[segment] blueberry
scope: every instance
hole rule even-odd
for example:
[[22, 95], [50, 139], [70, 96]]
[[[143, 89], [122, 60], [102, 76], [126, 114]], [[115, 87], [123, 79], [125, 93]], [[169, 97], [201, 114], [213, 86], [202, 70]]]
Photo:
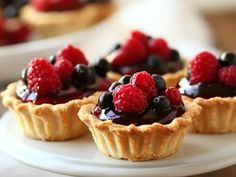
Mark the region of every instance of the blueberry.
[[53, 55], [49, 56], [49, 61], [53, 66], [56, 62], [56, 55]]
[[7, 18], [10, 18], [15, 17], [19, 15], [19, 10], [16, 6], [12, 5], [9, 5], [5, 7], [3, 11], [3, 16]]
[[81, 64], [77, 64], [79, 65], [76, 65], [75, 69], [72, 75], [72, 84], [77, 88], [85, 88], [89, 85], [91, 85], [95, 83], [95, 74], [93, 70], [89, 67], [87, 65]]
[[222, 67], [233, 65], [236, 65], [236, 54], [231, 52], [224, 52], [220, 57], [220, 63]]
[[125, 75], [121, 77], [118, 82], [122, 84], [128, 84], [129, 83], [132, 76], [130, 75]]
[[27, 78], [27, 74], [28, 68], [24, 68], [21, 73], [21, 78], [25, 85], [29, 84], [28, 83]]
[[179, 61], [180, 59], [180, 55], [178, 51], [174, 49], [171, 50], [170, 59], [172, 61]]
[[119, 85], [123, 85], [119, 82], [116, 82], [112, 83], [113, 84], [109, 87], [108, 91], [110, 92], [113, 92]]
[[101, 77], [106, 77], [107, 72], [110, 70], [111, 66], [110, 63], [105, 59], [103, 58], [99, 60], [97, 64], [94, 65], [94, 69], [97, 74]]
[[164, 62], [159, 56], [155, 55], [152, 55], [148, 57], [147, 62], [147, 68], [148, 72], [152, 74], [156, 73], [160, 74], [164, 74], [165, 72]]
[[106, 92], [104, 93], [99, 97], [99, 101], [98, 102], [101, 109], [104, 109], [109, 107], [113, 107], [113, 101], [112, 103], [113, 99], [113, 96], [111, 92]]
[[157, 90], [159, 91], [163, 91], [166, 87], [166, 83], [164, 79], [159, 75], [157, 74], [153, 74], [152, 76], [155, 82]]
[[170, 101], [166, 98], [168, 97], [163, 96], [159, 96], [155, 98], [154, 99], [151, 106], [154, 111], [157, 112], [162, 112], [169, 111], [171, 108]]

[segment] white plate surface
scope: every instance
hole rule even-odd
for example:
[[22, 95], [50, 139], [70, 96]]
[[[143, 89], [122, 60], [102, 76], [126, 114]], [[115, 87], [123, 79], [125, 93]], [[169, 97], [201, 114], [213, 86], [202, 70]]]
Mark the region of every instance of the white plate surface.
[[98, 151], [92, 139], [89, 135], [77, 140], [61, 142], [44, 142], [30, 139], [23, 137], [16, 125], [15, 121], [11, 113], [7, 112], [2, 118], [0, 122], [0, 138], [1, 146], [4, 151], [18, 160], [32, 166], [49, 171], [55, 172], [61, 174], [80, 176], [141, 176], [182, 176], [198, 174], [208, 172], [226, 167], [236, 163], [236, 134], [214, 135], [188, 135], [185, 139], [182, 147], [178, 153], [170, 157], [160, 160], [144, 162], [129, 162], [125, 160], [118, 160], [105, 156]]

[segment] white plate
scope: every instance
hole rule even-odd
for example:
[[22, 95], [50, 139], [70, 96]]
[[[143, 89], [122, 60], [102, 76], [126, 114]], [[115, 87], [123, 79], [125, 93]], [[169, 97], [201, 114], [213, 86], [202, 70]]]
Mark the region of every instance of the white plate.
[[214, 135], [188, 135], [185, 139], [182, 147], [178, 153], [170, 157], [160, 160], [144, 162], [129, 162], [125, 160], [119, 160], [108, 157], [105, 156], [98, 151], [92, 139], [89, 135], [77, 140], [61, 142], [44, 142], [30, 139], [23, 137], [16, 126], [12, 113], [7, 112], [2, 118], [0, 122], [0, 138], [1, 146], [4, 151], [18, 160], [35, 167], [49, 171], [55, 172], [61, 174], [80, 176], [145, 176], [180, 176], [193, 175], [212, 171], [232, 165], [236, 163], [236, 134]]

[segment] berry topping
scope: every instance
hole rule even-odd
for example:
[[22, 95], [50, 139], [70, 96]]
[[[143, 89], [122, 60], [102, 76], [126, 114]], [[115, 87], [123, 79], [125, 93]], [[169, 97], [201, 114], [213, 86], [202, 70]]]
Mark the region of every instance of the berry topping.
[[28, 70], [27, 74], [28, 88], [30, 91], [36, 92], [40, 94], [47, 94], [54, 93], [61, 89], [62, 85], [60, 80], [58, 76], [54, 70], [53, 66], [50, 64], [48, 60], [41, 58], [34, 58], [29, 64]]
[[74, 69], [70, 61], [66, 60], [58, 60], [54, 65], [54, 69], [58, 75], [61, 81], [64, 83], [69, 81], [74, 70]]
[[117, 88], [113, 93], [113, 100], [115, 107], [118, 111], [130, 113], [140, 113], [144, 111], [148, 107], [148, 103], [147, 98], [141, 89], [138, 88], [130, 84], [125, 84], [127, 85], [122, 85]]
[[205, 83], [214, 81], [217, 79], [217, 75], [219, 68], [219, 63], [215, 56], [214, 55], [210, 53], [205, 51], [200, 53], [191, 61], [190, 66], [190, 82], [193, 84], [200, 83], [198, 82], [203, 82]]
[[135, 38], [141, 42], [144, 46], [147, 46], [148, 40], [148, 38], [145, 33], [142, 32], [137, 30], [135, 30], [131, 32], [131, 38]]
[[159, 74], [163, 74], [166, 73], [166, 68], [164, 62], [159, 56], [155, 55], [150, 55], [147, 60], [147, 69], [149, 73], [156, 73], [157, 70]]
[[72, 84], [77, 88], [84, 88], [88, 85], [92, 85], [91, 84], [95, 83], [95, 75], [92, 69], [86, 65], [81, 64], [77, 64], [79, 65], [76, 65], [75, 69], [72, 75]]
[[220, 69], [219, 72], [219, 82], [225, 85], [230, 86], [236, 87], [236, 65], [230, 65], [232, 66], [225, 67]]
[[57, 56], [55, 55], [50, 55], [49, 57], [49, 61], [53, 66], [56, 62], [56, 60]]
[[146, 50], [144, 46], [138, 39], [135, 38], [131, 38], [127, 40], [114, 58], [112, 62], [112, 66], [121, 66], [134, 64], [143, 60], [146, 56]]
[[102, 94], [99, 98], [99, 99], [98, 103], [101, 109], [105, 109], [106, 108], [114, 106], [113, 105], [112, 100], [113, 102], [113, 96], [111, 92], [106, 92]]
[[166, 41], [164, 39], [160, 38], [154, 38], [156, 39], [151, 39], [149, 42], [148, 47], [149, 45], [149, 51], [152, 55], [153, 54], [160, 56], [163, 59], [168, 59], [170, 55], [171, 51], [171, 50], [168, 45]]
[[59, 53], [56, 60], [69, 60], [72, 64], [74, 66], [78, 64], [83, 64], [88, 65], [88, 62], [83, 53], [80, 49], [75, 47], [71, 45], [68, 45], [62, 49]]
[[131, 77], [130, 82], [133, 85], [141, 89], [147, 96], [149, 100], [155, 97], [156, 95], [157, 97], [157, 90], [155, 84], [155, 82], [151, 75], [145, 71], [136, 73]]
[[180, 55], [178, 51], [174, 49], [172, 49], [170, 55], [170, 57], [169, 57], [171, 61], [179, 61], [180, 59]]
[[183, 102], [182, 101], [181, 95], [178, 89], [174, 87], [171, 87], [166, 89], [164, 94], [169, 100], [171, 104], [175, 105], [179, 105]]
[[128, 84], [129, 83], [132, 76], [130, 75], [125, 75], [123, 76], [119, 79], [119, 80], [120, 83], [124, 84]]
[[79, 1], [77, 0], [30, 0], [31, 3], [37, 10], [42, 11], [55, 11], [70, 10], [75, 9], [79, 7]]
[[167, 97], [163, 96], [159, 96], [155, 98], [154, 99], [152, 103], [152, 109], [157, 112], [162, 111], [160, 112], [169, 111], [171, 108], [170, 102]]
[[159, 75], [157, 74], [153, 74], [152, 76], [155, 82], [156, 87], [159, 92], [161, 92], [166, 89], [166, 83], [164, 79]]
[[101, 77], [106, 77], [107, 72], [110, 70], [110, 63], [105, 59], [103, 58], [99, 60], [97, 64], [94, 65], [95, 72]]
[[220, 57], [220, 63], [222, 67], [233, 65], [236, 65], [236, 54], [234, 53], [228, 52], [224, 52]]
[[21, 73], [21, 78], [25, 85], [26, 84], [27, 86], [28, 83], [27, 78], [27, 74], [28, 68], [24, 68]]
[[113, 82], [109, 88], [108, 90], [109, 92], [113, 92], [118, 86], [123, 85], [121, 83], [117, 82]]

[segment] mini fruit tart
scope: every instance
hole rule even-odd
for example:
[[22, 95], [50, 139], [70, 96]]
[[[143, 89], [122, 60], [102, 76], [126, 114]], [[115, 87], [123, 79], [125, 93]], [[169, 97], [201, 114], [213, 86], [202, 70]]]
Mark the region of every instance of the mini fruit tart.
[[184, 95], [184, 100], [188, 100], [195, 103], [199, 104], [202, 108], [201, 113], [197, 116], [192, 119], [192, 126], [191, 131], [197, 133], [221, 133], [236, 132], [236, 57], [235, 53], [231, 53], [227, 52], [223, 53], [218, 60], [212, 53], [204, 51], [198, 54], [191, 62], [189, 66], [188, 77], [181, 80], [179, 84], [180, 88], [180, 92]]
[[87, 132], [87, 128], [77, 116], [78, 111], [82, 105], [90, 103], [95, 103], [99, 96], [101, 91], [107, 90], [112, 82], [109, 80], [96, 74], [93, 68], [88, 66], [88, 62], [82, 52], [78, 48], [68, 45], [59, 52], [58, 55], [51, 57], [50, 62], [48, 60], [41, 58], [36, 58], [31, 61], [30, 62], [27, 68], [22, 71], [22, 78], [20, 81], [10, 84], [2, 94], [3, 100], [3, 104], [7, 107], [14, 113], [17, 120], [25, 135], [32, 138], [44, 140], [49, 140], [53, 141], [58, 140], [65, 140], [78, 137]]
[[100, 151], [109, 156], [120, 159], [127, 159], [131, 161], [143, 161], [162, 158], [174, 154], [180, 147], [185, 134], [190, 126], [191, 121], [191, 117], [196, 116], [199, 112], [201, 107], [194, 103], [192, 103], [187, 100], [183, 103], [179, 90], [173, 87], [166, 88], [166, 84], [163, 78], [157, 74], [151, 75], [145, 71], [144, 71], [133, 74], [133, 76], [123, 76], [119, 83], [116, 82], [111, 85], [108, 92], [104, 92], [99, 98], [98, 104], [90, 104], [82, 106], [78, 114], [80, 118], [89, 128]]
[[109, 0], [48, 0], [30, 0], [29, 4], [22, 8], [20, 15], [21, 19], [32, 27], [36, 33], [42, 37], [49, 37], [61, 35], [73, 32], [89, 27], [102, 20], [103, 20], [109, 16], [115, 11], [116, 7], [115, 3]]
[[166, 80], [167, 86], [176, 86], [181, 78], [185, 77], [185, 71], [184, 62], [181, 58], [178, 51], [170, 48], [165, 40], [161, 38], [153, 38], [147, 35], [140, 31], [135, 30], [131, 32], [130, 37], [122, 44], [117, 44], [111, 52], [105, 57], [112, 65], [112, 72], [108, 73], [113, 77], [121, 78], [121, 75], [132, 74], [139, 71], [146, 71], [151, 74], [157, 74], [162, 75], [165, 80]]

